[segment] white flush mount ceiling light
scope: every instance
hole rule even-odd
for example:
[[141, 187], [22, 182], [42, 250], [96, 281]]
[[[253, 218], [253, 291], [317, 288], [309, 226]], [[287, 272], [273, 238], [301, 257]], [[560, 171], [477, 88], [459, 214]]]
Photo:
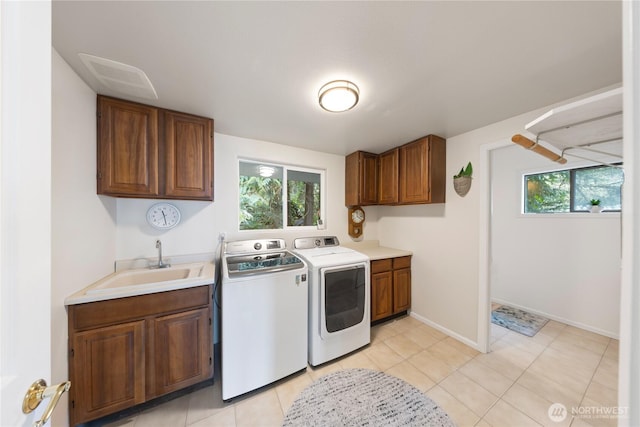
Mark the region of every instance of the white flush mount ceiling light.
[[342, 112], [350, 110], [358, 103], [359, 97], [359, 88], [352, 82], [344, 80], [334, 80], [322, 86], [318, 94], [318, 100], [321, 107], [327, 111], [332, 112]]

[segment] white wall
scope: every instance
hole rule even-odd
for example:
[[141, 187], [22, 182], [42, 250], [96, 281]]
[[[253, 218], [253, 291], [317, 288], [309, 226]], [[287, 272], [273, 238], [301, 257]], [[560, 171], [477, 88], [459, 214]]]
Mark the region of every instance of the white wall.
[[[293, 238], [312, 235], [337, 235], [340, 240], [347, 241], [347, 210], [344, 205], [344, 156], [316, 152], [267, 142], [236, 137], [215, 133], [214, 202], [184, 201], [172, 201], [181, 210], [182, 220], [179, 226], [167, 231], [159, 231], [152, 228], [146, 223], [146, 209], [158, 200], [132, 199], [117, 199], [117, 259], [131, 259], [157, 256], [154, 240], [161, 238], [163, 245], [163, 256], [215, 252], [219, 233], [225, 232], [228, 240], [236, 240], [260, 237], [274, 237], [285, 238], [290, 248]], [[326, 187], [324, 193], [326, 201], [326, 230], [318, 230], [314, 228], [297, 231], [264, 232], [238, 231], [238, 158], [247, 158], [326, 170]], [[368, 233], [367, 238], [375, 238], [375, 228], [367, 217]]]
[[[492, 237], [491, 296], [496, 301], [513, 305], [557, 320], [612, 337], [617, 337], [619, 332], [619, 316], [621, 269], [620, 246], [620, 213], [589, 214], [585, 213], [542, 215], [522, 215], [522, 173], [537, 173], [560, 168], [557, 164], [515, 145], [493, 150], [491, 159], [493, 212], [491, 225]], [[563, 168], [587, 166], [584, 162], [570, 160]]]
[[[52, 55], [52, 249], [51, 339], [52, 384], [58, 383], [68, 379], [67, 359], [67, 315], [64, 305], [65, 297], [112, 272], [116, 245], [115, 198], [96, 196], [96, 95], [71, 69], [55, 50]], [[54, 414], [54, 425], [68, 425], [66, 393]]]

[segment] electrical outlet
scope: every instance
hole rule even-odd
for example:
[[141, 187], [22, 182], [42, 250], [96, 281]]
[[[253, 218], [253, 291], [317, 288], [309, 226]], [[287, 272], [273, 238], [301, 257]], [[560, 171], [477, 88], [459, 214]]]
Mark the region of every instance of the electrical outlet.
[[223, 242], [225, 240], [226, 236], [226, 232], [222, 231], [224, 232], [220, 232], [218, 237], [219, 241], [219, 242]]

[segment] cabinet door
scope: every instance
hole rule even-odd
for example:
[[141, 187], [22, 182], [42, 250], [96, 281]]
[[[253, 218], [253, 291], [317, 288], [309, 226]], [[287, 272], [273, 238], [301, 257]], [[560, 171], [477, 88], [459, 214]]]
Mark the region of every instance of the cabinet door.
[[428, 160], [429, 146], [427, 138], [423, 138], [400, 147], [399, 181], [400, 179], [399, 193], [399, 203], [424, 203], [429, 202], [429, 164]]
[[384, 272], [372, 274], [371, 279], [371, 321], [373, 321], [387, 317], [393, 314], [393, 304], [392, 300], [393, 296], [392, 283], [393, 278], [391, 270]]
[[377, 155], [372, 153], [357, 151], [345, 157], [345, 206], [369, 205], [373, 205], [377, 204], [378, 191], [377, 166]]
[[95, 329], [75, 334], [72, 341], [72, 349], [69, 358], [71, 387], [70, 406], [71, 426], [95, 419], [130, 407], [145, 401], [145, 353], [144, 320]]
[[399, 151], [397, 148], [378, 155], [378, 178], [379, 182], [378, 189], [378, 204], [394, 204], [398, 203], [398, 177], [399, 155]]
[[181, 113], [164, 111], [164, 162], [166, 167], [164, 172], [165, 196], [179, 198], [207, 200], [213, 200], [213, 120]]
[[395, 270], [393, 272], [393, 313], [396, 313], [410, 309], [411, 305], [411, 271], [410, 267], [405, 269]]
[[359, 192], [360, 196], [359, 205], [375, 205], [377, 202], [378, 192], [377, 183], [378, 185], [377, 172], [377, 155], [369, 153], [362, 152], [360, 158], [360, 177], [361, 175]]
[[202, 308], [181, 313], [159, 317], [154, 320], [155, 350], [155, 396], [160, 396], [209, 379], [213, 375], [212, 335], [209, 308]]
[[158, 109], [149, 106], [98, 96], [98, 146], [97, 153], [98, 157], [97, 194], [129, 196], [158, 196]]
[[435, 135], [429, 135], [429, 171], [430, 203], [445, 203], [446, 185], [447, 178], [446, 171], [446, 141], [445, 139]]

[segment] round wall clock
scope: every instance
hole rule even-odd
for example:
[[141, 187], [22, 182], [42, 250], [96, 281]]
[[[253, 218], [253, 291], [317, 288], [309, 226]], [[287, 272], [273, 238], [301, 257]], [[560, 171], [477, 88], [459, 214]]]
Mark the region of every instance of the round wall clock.
[[180, 212], [176, 206], [172, 204], [164, 202], [158, 203], [151, 206], [147, 212], [147, 221], [153, 228], [164, 230], [173, 228], [180, 222], [181, 216]]
[[348, 232], [350, 236], [355, 237], [361, 237], [363, 230], [363, 223], [365, 219], [365, 212], [360, 206], [356, 206], [349, 209], [349, 217], [348, 219], [349, 223], [349, 227]]

